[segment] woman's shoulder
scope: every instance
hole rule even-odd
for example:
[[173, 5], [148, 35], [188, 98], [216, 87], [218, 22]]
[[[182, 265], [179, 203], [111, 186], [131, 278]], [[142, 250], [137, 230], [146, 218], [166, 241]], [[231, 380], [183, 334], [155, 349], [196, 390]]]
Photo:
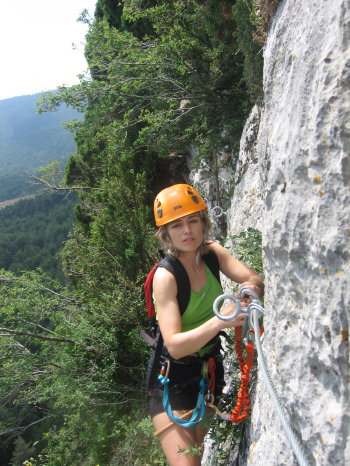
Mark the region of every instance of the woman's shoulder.
[[168, 296], [169, 298], [172, 296], [176, 297], [177, 293], [177, 285], [176, 280], [173, 274], [168, 270], [162, 267], [158, 267], [154, 273], [153, 282], [153, 291], [156, 298], [158, 298], [161, 296]]
[[153, 286], [158, 284], [165, 285], [173, 283], [177, 282], [176, 281], [174, 275], [166, 268], [161, 266], [156, 268], [156, 270], [153, 277]]
[[161, 266], [158, 266], [154, 274], [154, 279], [156, 278], [161, 279], [165, 277], [169, 277], [169, 278], [173, 277], [174, 279], [174, 276], [167, 268], [160, 265]]

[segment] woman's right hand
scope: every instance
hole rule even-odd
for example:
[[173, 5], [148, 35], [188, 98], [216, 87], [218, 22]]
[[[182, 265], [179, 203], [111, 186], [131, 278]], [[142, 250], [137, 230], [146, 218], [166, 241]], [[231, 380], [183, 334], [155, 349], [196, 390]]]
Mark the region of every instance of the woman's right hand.
[[[223, 326], [223, 328], [229, 328], [243, 326], [245, 322], [246, 317], [247, 313], [239, 313], [234, 319], [230, 320], [222, 320]], [[220, 314], [226, 317], [227, 316], [232, 315], [235, 313], [236, 307], [234, 302], [230, 300], [230, 302], [224, 304], [220, 310]]]

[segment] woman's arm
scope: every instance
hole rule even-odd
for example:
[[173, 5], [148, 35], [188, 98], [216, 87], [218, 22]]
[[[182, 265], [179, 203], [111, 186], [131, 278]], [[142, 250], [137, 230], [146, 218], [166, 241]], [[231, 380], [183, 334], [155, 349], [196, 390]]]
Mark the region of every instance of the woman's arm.
[[[181, 318], [177, 300], [177, 287], [175, 278], [170, 272], [163, 268], [158, 268], [153, 279], [153, 291], [157, 306], [158, 323], [166, 346], [169, 352], [173, 358], [178, 359], [198, 351], [203, 347], [224, 328], [240, 326], [244, 325], [245, 314], [241, 314], [233, 320], [229, 321], [223, 321], [214, 316], [206, 322], [198, 327], [182, 333]], [[222, 313], [231, 313], [235, 310], [229, 305]]]
[[240, 284], [240, 289], [244, 286], [248, 287], [255, 291], [259, 297], [263, 297], [264, 291], [264, 283], [262, 277], [254, 271], [232, 256], [229, 251], [218, 243], [212, 242], [209, 246], [215, 253], [218, 259], [221, 272], [233, 281]]

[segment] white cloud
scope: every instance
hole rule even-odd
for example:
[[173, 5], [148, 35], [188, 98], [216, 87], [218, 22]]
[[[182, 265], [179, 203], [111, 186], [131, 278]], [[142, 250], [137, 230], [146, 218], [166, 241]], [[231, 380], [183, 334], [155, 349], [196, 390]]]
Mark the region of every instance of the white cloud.
[[[88, 26], [76, 21], [83, 9], [88, 9], [91, 16], [93, 16], [96, 0], [62, 0], [55, 2], [48, 0], [18, 0], [14, 1], [6, 0], [1, 4], [0, 29], [0, 62], [1, 66], [0, 79], [0, 99], [21, 95], [30, 94], [53, 89], [62, 84], [72, 84], [78, 82], [77, 75], [83, 72], [87, 67], [83, 53], [83, 45]], [[77, 49], [73, 50], [73, 43], [77, 45]]]

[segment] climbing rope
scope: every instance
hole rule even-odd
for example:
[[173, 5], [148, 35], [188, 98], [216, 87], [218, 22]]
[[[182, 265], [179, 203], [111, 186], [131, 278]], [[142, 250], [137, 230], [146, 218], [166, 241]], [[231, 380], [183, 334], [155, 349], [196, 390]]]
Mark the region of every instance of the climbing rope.
[[[242, 345], [243, 337], [248, 331], [246, 324], [242, 333], [242, 327], [235, 327], [235, 347], [238, 361], [240, 366], [241, 378], [239, 390], [237, 396], [237, 403], [230, 415], [220, 412], [215, 408], [216, 411], [222, 419], [237, 423], [241, 422], [248, 417], [250, 409], [250, 399], [249, 388], [250, 376], [254, 359], [254, 344], [253, 340], [246, 342], [246, 360], [244, 360], [242, 352]], [[226, 321], [234, 319], [240, 312], [249, 313], [251, 309], [252, 304], [260, 306], [258, 297], [250, 288], [242, 287], [236, 297], [231, 294], [225, 294], [220, 296], [214, 301], [213, 308], [214, 313], [221, 319]], [[225, 299], [229, 299], [235, 302], [235, 312], [228, 316], [221, 315], [219, 309], [219, 303]], [[248, 296], [253, 298], [252, 302], [247, 307], [247, 298]], [[264, 311], [262, 307], [259, 313], [263, 314]], [[209, 405], [214, 408], [213, 402]], [[254, 329], [250, 329], [251, 334]]]
[[[225, 294], [218, 297], [214, 302], [213, 309], [216, 316], [223, 320], [232, 320], [240, 313], [245, 312], [248, 316], [250, 326], [254, 329], [254, 342], [257, 348], [259, 365], [264, 381], [287, 437], [291, 444], [292, 448], [300, 466], [310, 466], [304, 447], [299, 436], [293, 429], [288, 421], [280, 401], [268, 370], [265, 357], [262, 348], [260, 339], [261, 329], [259, 329], [259, 318], [264, 315], [264, 308], [261, 306], [258, 298], [254, 291], [246, 287], [242, 287], [236, 297], [230, 294]], [[229, 299], [235, 302], [236, 308], [234, 314], [227, 316], [222, 316], [219, 311], [218, 304], [225, 299]], [[249, 295], [253, 298], [251, 303], [246, 307], [242, 307], [241, 302], [244, 295]], [[231, 420], [231, 415], [229, 419], [227, 413], [221, 413], [212, 403], [211, 407], [215, 408], [217, 413], [222, 419]], [[241, 368], [243, 363], [239, 360]]]
[[[253, 364], [254, 358], [254, 343], [248, 342], [246, 346], [246, 359], [245, 364], [240, 362], [241, 372], [241, 381], [239, 390], [237, 396], [237, 403], [230, 416], [230, 421], [235, 423], [239, 423], [248, 417], [250, 409], [250, 402], [249, 389], [250, 375]], [[242, 356], [242, 340], [241, 331], [238, 339], [236, 334], [236, 352]], [[239, 329], [237, 327], [236, 331]]]

